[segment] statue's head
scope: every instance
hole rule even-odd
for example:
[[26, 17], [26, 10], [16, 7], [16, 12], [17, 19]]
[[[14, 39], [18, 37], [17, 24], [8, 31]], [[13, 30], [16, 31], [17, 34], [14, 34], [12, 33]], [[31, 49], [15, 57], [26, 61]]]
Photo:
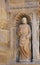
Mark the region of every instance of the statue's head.
[[22, 23], [26, 24], [25, 23], [27, 24], [27, 18], [25, 17], [22, 18]]

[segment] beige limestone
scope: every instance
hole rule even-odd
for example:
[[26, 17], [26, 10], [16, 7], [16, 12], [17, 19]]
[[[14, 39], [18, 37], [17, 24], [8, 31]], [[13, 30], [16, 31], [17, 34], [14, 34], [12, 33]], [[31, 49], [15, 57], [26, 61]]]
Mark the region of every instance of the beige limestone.
[[30, 60], [31, 56], [31, 46], [30, 48], [31, 44], [31, 39], [30, 41], [31, 37], [31, 33], [30, 35], [31, 31], [31, 30], [28, 24], [23, 24], [19, 25], [18, 31], [19, 41], [19, 47], [20, 51], [19, 49], [20, 55], [20, 62], [21, 60], [24, 61]]

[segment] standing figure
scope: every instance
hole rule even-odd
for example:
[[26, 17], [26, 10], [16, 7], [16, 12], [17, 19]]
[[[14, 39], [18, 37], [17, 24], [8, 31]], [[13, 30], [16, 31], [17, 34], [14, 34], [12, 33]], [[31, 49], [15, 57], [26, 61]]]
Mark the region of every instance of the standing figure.
[[19, 57], [20, 61], [30, 61], [31, 57], [31, 31], [30, 27], [27, 23], [27, 19], [28, 18], [24, 17], [22, 19], [22, 23], [24, 24], [19, 25], [18, 32], [19, 44], [18, 42], [19, 46], [19, 54], [20, 52]]

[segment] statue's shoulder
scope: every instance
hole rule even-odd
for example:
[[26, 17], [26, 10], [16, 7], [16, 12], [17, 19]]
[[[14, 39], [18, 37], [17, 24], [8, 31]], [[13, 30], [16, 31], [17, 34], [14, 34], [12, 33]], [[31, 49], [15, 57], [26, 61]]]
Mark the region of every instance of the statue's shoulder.
[[22, 24], [18, 26], [20, 27], [20, 28], [25, 26]]
[[27, 24], [22, 24], [18, 26], [20, 27], [18, 28], [29, 28], [30, 30], [30, 26]]
[[30, 26], [31, 25], [27, 24], [27, 27], [30, 28]]

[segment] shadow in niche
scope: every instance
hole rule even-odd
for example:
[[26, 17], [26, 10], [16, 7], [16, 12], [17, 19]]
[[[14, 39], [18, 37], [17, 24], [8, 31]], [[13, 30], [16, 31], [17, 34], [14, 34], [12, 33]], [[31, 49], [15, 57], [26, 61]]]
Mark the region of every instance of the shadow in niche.
[[39, 24], [39, 57], [40, 55], [40, 22]]
[[[31, 18], [27, 15], [24, 14], [18, 17], [19, 19], [15, 20], [19, 22], [15, 23], [17, 24], [17, 30], [15, 31], [18, 31], [19, 25], [22, 24], [23, 24], [21, 20], [23, 17], [26, 17], [28, 22], [26, 23], [30, 26], [31, 30], [31, 63], [33, 60], [33, 50], [32, 39], [32, 27]], [[20, 60], [20, 54], [19, 50], [17, 52], [17, 56], [16, 61], [19, 62]], [[17, 48], [18, 50], [19, 48], [19, 40], [18, 38]]]
[[4, 1], [7, 2], [7, 0]]

